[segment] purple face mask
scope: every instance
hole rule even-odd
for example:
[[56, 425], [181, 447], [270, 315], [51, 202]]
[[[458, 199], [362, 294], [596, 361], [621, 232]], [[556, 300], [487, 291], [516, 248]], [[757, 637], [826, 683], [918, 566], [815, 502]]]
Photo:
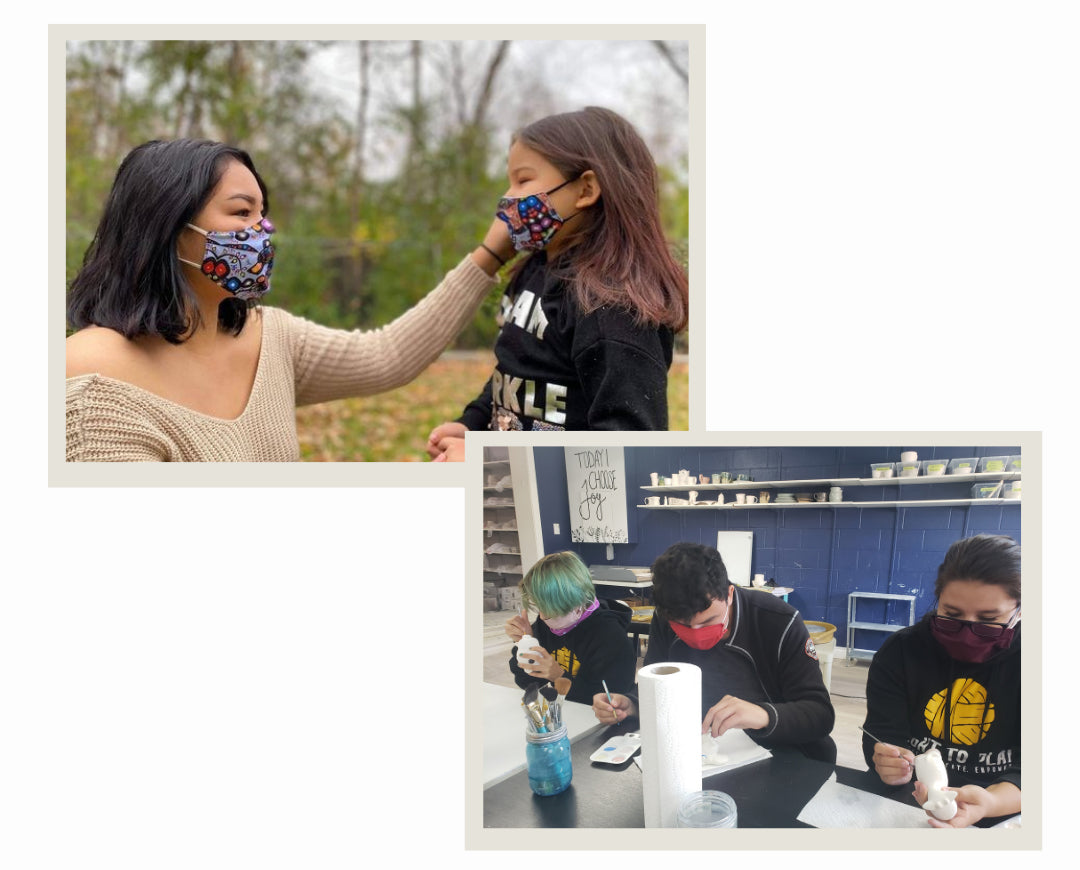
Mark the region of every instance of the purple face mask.
[[563, 636], [573, 629], [599, 607], [598, 601], [595, 597], [593, 602], [586, 607], [580, 607], [563, 616], [542, 620], [556, 636]]
[[191, 224], [186, 226], [206, 237], [206, 252], [201, 265], [181, 258], [182, 262], [199, 268], [201, 273], [239, 298], [245, 300], [258, 299], [269, 291], [275, 251], [269, 237], [276, 231], [269, 219], [263, 218], [248, 229], [228, 232], [223, 231], [213, 232], [204, 230]]

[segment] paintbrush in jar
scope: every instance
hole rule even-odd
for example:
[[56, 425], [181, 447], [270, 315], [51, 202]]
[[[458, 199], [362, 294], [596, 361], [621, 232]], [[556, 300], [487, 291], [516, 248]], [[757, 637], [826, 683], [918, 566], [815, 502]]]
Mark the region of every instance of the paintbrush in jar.
[[547, 729], [544, 725], [544, 717], [538, 701], [538, 685], [534, 683], [526, 689], [523, 700], [524, 705], [532, 717], [538, 732], [543, 733], [547, 733]]
[[545, 720], [549, 727], [558, 728], [561, 723], [561, 713], [558, 698], [558, 693], [553, 686], [542, 686], [539, 691], [545, 702]]

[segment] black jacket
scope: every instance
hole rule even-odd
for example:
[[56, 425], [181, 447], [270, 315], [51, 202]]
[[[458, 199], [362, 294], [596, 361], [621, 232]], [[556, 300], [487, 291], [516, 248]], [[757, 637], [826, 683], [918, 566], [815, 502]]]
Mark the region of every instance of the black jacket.
[[732, 616], [726, 636], [712, 649], [697, 651], [676, 636], [667, 621], [653, 614], [645, 665], [668, 661], [693, 663], [702, 669], [702, 717], [727, 694], [762, 706], [769, 714], [769, 724], [761, 729], [747, 729], [745, 733], [761, 746], [793, 745], [809, 757], [835, 763], [836, 747], [830, 735], [836, 716], [823, 680], [816, 651], [798, 611], [785, 602], [765, 592], [735, 587]]
[[[954, 660], [932, 636], [928, 614], [923, 620], [890, 636], [873, 657], [868, 673], [866, 730], [884, 742], [910, 749], [915, 755], [937, 746], [945, 763], [951, 787], [972, 784], [983, 786], [1006, 780], [1020, 787], [1021, 722], [1020, 718], [1021, 650], [1019, 622], [1011, 645], [981, 664], [972, 664]], [[863, 752], [871, 771], [874, 740], [863, 734]]]
[[565, 284], [550, 275], [545, 251], [531, 256], [511, 281], [503, 297], [497, 320], [501, 329], [495, 344], [496, 368], [480, 396], [468, 405], [459, 419], [469, 430], [667, 430], [667, 373], [672, 361], [674, 335], [669, 328], [636, 326], [628, 309], [606, 307], [584, 315]]
[[[550, 653], [567, 672], [565, 676], [573, 681], [566, 699], [591, 705], [595, 694], [604, 692], [601, 681], [606, 681], [608, 689], [613, 693], [626, 694], [633, 684], [636, 667], [636, 652], [628, 631], [631, 615], [630, 609], [619, 602], [600, 600], [598, 609], [592, 613], [580, 624], [562, 636], [555, 635], [539, 617], [532, 625], [532, 635], [546, 651]], [[531, 683], [544, 682], [526, 674], [517, 663], [517, 645], [511, 651], [510, 665], [516, 684], [524, 689]]]

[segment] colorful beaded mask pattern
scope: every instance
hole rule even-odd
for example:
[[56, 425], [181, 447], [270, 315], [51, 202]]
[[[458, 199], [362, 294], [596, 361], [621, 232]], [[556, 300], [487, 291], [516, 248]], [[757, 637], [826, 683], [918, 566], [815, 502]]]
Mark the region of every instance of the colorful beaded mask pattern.
[[276, 231], [269, 219], [264, 218], [246, 230], [236, 231], [206, 232], [206, 253], [200, 268], [202, 273], [231, 293], [244, 300], [257, 299], [269, 291], [275, 251], [269, 237]]
[[496, 215], [507, 224], [514, 248], [518, 251], [530, 250], [535, 251], [543, 249], [549, 242], [554, 234], [563, 225], [563, 219], [557, 214], [546, 192], [522, 197], [504, 197], [499, 200]]

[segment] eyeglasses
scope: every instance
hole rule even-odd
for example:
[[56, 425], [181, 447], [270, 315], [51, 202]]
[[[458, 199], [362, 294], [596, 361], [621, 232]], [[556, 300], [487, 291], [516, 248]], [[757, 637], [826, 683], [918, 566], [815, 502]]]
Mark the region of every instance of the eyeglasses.
[[966, 626], [970, 626], [972, 633], [982, 638], [995, 638], [1000, 637], [1004, 630], [1010, 627], [1009, 623], [976, 622], [937, 615], [933, 615], [932, 620], [935, 627], [944, 633], [957, 634]]

